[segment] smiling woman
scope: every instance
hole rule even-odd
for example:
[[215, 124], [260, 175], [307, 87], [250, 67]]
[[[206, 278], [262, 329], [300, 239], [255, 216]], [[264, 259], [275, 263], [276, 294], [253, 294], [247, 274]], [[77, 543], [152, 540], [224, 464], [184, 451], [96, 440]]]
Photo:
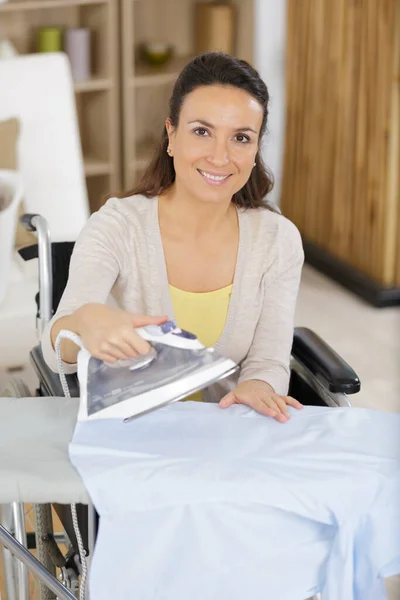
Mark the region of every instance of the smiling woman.
[[169, 116], [154, 156], [138, 186], [127, 195], [141, 194], [151, 197], [164, 193], [178, 180], [186, 173], [185, 180], [192, 193], [203, 194], [198, 177], [193, 175], [193, 168], [209, 182], [218, 188], [224, 182], [222, 193], [211, 197], [219, 199], [224, 196], [238, 206], [254, 208], [260, 206], [268, 207], [266, 197], [273, 187], [272, 175], [268, 173], [259, 152], [259, 146], [266, 129], [268, 114], [269, 95], [267, 87], [256, 71], [246, 62], [221, 53], [208, 53], [195, 58], [185, 67], [176, 82], [170, 101]]
[[[231, 86], [212, 85], [197, 88], [188, 96], [181, 109], [179, 127], [174, 127], [170, 118], [165, 123], [169, 138], [169, 156], [174, 157], [174, 169], [183, 175], [177, 181], [177, 185], [183, 186], [200, 200], [219, 202], [230, 202], [235, 194], [245, 186], [254, 167], [258, 146], [258, 141], [263, 118], [263, 111], [259, 103], [246, 92]], [[244, 123], [243, 127], [237, 127], [237, 123]], [[208, 116], [206, 121], [201, 115]]]
[[[155, 155], [138, 186], [122, 198], [112, 198], [90, 219], [77, 241], [71, 261], [69, 279], [57, 313], [44, 332], [42, 346], [45, 359], [57, 371], [53, 345], [61, 328], [80, 334], [85, 347], [93, 356], [108, 362], [129, 359], [150, 349], [134, 328], [150, 323], [161, 323], [168, 318], [195, 334], [204, 345], [211, 346], [240, 365], [239, 379], [223, 382], [203, 392], [203, 399], [219, 402], [224, 409], [234, 403], [243, 403], [282, 423], [289, 419], [288, 405], [301, 408], [297, 401], [287, 396], [289, 380], [295, 306], [303, 261], [303, 252], [299, 233], [294, 225], [268, 204], [267, 197], [272, 188], [272, 180], [258, 151], [267, 126], [269, 95], [265, 83], [248, 63], [221, 53], [209, 53], [197, 57], [186, 65], [175, 84], [167, 117]], [[61, 347], [67, 373], [76, 370], [77, 347], [66, 339]], [[108, 306], [111, 296], [119, 308]]]

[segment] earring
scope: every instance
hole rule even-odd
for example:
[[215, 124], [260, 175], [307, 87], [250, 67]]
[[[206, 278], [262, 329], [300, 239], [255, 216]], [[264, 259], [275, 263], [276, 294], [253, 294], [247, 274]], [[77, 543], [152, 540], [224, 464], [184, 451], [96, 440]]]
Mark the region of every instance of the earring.
[[253, 167], [256, 166], [256, 162], [254, 162]]
[[170, 156], [171, 154], [172, 150], [171, 152], [171, 148], [168, 147], [167, 152]]

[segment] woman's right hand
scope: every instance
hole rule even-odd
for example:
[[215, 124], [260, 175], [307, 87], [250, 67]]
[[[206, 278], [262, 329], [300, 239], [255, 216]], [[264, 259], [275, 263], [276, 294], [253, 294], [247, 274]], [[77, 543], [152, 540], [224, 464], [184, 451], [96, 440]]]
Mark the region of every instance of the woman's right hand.
[[151, 345], [141, 337], [134, 329], [149, 325], [160, 325], [169, 320], [167, 316], [152, 317], [130, 313], [121, 309], [101, 304], [86, 304], [73, 313], [76, 324], [76, 333], [81, 337], [84, 347], [95, 357], [108, 363], [113, 363], [119, 360], [124, 360], [148, 353]]

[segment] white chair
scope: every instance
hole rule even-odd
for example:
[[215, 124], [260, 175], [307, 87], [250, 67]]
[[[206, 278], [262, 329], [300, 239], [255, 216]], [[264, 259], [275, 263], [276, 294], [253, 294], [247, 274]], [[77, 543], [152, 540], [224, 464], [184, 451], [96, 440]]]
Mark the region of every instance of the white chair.
[[[18, 145], [18, 169], [24, 190], [24, 204], [26, 212], [42, 214], [47, 220], [54, 241], [75, 240], [89, 215], [89, 209], [73, 84], [67, 56], [63, 53], [26, 55], [0, 61], [1, 92], [0, 97], [0, 120], [16, 117], [20, 124], [20, 135]], [[0, 306], [0, 369], [23, 365], [28, 362], [28, 354], [36, 340], [35, 319], [36, 309], [34, 298], [37, 288], [37, 260], [25, 265], [15, 254], [4, 299]]]

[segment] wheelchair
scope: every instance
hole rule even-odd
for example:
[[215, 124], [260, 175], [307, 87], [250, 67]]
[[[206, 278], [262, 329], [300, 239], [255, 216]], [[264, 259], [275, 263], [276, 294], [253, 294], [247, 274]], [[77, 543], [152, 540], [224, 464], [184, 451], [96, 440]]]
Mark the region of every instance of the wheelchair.
[[[291, 368], [289, 394], [303, 404], [334, 407], [352, 407], [348, 396], [359, 392], [361, 384], [357, 374], [337, 353], [314, 332], [304, 327], [296, 327], [294, 331], [291, 358]], [[19, 219], [27, 231], [37, 232], [38, 244], [19, 249], [19, 253], [25, 262], [38, 257], [39, 271], [39, 290], [36, 296], [37, 314], [37, 328], [39, 340], [44, 327], [56, 311], [68, 279], [69, 265], [74, 242], [51, 242], [50, 235], [46, 220], [41, 215], [27, 214]], [[50, 505], [36, 505], [36, 546], [41, 561], [54, 578], [56, 566], [62, 569], [62, 585], [72, 591], [72, 595], [57, 594], [58, 598], [70, 598], [78, 595], [79, 587], [78, 581], [81, 571], [77, 538], [74, 529], [69, 505], [54, 505], [55, 510], [63, 526], [69, 546], [65, 556], [59, 551], [53, 532]], [[44, 360], [39, 342], [30, 352], [30, 360], [38, 379], [37, 396], [64, 396], [59, 376], [50, 370]], [[97, 528], [95, 510], [90, 511], [86, 505], [77, 505], [78, 521], [86, 554], [90, 556], [94, 543], [93, 531]], [[66, 375], [71, 397], [79, 397], [79, 387], [76, 375]], [[48, 595], [48, 588], [41, 582], [40, 589], [40, 600], [47, 600], [56, 596]], [[28, 600], [28, 596], [24, 597], [20, 595], [18, 600]], [[36, 572], [40, 580], [43, 573]]]

